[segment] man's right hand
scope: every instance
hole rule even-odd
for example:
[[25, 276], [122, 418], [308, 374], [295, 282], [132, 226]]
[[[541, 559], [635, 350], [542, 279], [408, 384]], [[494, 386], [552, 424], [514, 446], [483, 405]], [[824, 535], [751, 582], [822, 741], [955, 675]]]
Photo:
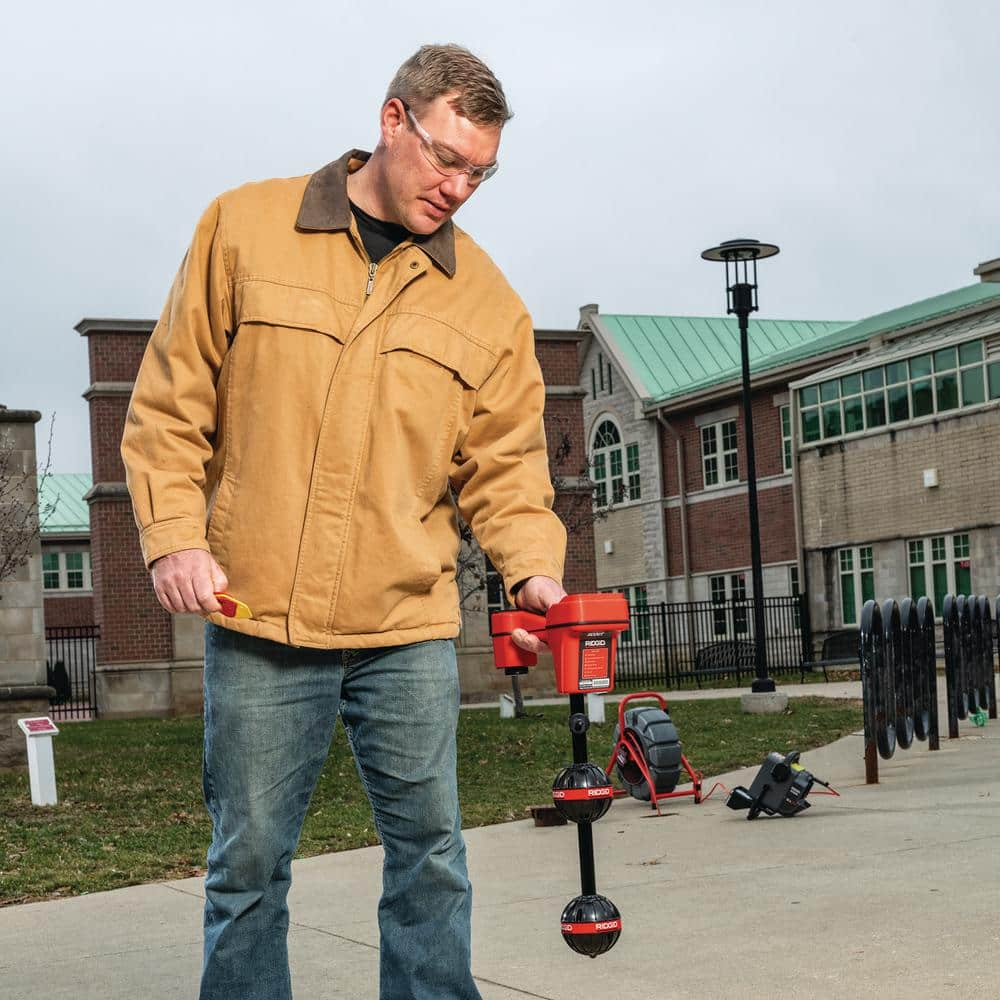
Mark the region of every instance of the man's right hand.
[[186, 612], [204, 614], [221, 611], [221, 606], [213, 594], [225, 591], [228, 586], [227, 576], [209, 552], [201, 549], [184, 549], [164, 556], [154, 561], [151, 567], [152, 584], [161, 606], [170, 613], [181, 613]]

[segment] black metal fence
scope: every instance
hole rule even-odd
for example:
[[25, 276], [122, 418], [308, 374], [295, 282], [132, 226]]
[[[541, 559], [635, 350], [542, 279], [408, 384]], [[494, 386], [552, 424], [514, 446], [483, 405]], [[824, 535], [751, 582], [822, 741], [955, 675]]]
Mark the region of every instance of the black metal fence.
[[[942, 611], [944, 653], [949, 723], [949, 738], [958, 738], [958, 721], [966, 719], [970, 713], [987, 712], [990, 719], [997, 719], [996, 675], [994, 671], [995, 621], [988, 598], [982, 596], [946, 595]], [[1000, 618], [1000, 597], [997, 601], [997, 618]]]
[[65, 720], [95, 718], [97, 714], [96, 683], [97, 642], [99, 635], [99, 626], [50, 626], [45, 629], [48, 685], [56, 691], [49, 706], [52, 718]]
[[[937, 680], [938, 651], [935, 636], [935, 611], [929, 598], [884, 601], [881, 606], [870, 599], [862, 611], [859, 646], [865, 723], [865, 759], [867, 784], [878, 782], [878, 756], [890, 760], [897, 748], [908, 749], [914, 739], [927, 740], [931, 751], [939, 747]], [[994, 670], [997, 620], [986, 597], [945, 595], [942, 611], [943, 653], [945, 669], [950, 738], [959, 738], [958, 721], [976, 713], [982, 725], [988, 716], [997, 719], [996, 676]], [[997, 616], [1000, 612], [1000, 598], [997, 599]]]
[[[667, 689], [708, 678], [728, 677], [737, 684], [754, 676], [754, 601], [749, 599], [739, 601], [666, 603], [630, 607], [630, 629], [619, 640], [615, 682], [620, 685], [641, 685]], [[809, 658], [811, 639], [805, 626], [805, 597], [764, 598], [764, 611], [768, 667], [770, 674], [799, 673], [802, 661]]]
[[885, 601], [880, 607], [873, 599], [866, 602], [862, 612], [859, 645], [864, 715], [866, 783], [878, 783], [878, 756], [888, 759], [893, 756], [897, 747], [908, 749], [915, 738], [929, 741], [930, 750], [938, 750], [937, 675], [935, 653], [935, 624], [933, 604], [924, 596], [915, 602], [908, 598], [899, 604], [894, 600]]

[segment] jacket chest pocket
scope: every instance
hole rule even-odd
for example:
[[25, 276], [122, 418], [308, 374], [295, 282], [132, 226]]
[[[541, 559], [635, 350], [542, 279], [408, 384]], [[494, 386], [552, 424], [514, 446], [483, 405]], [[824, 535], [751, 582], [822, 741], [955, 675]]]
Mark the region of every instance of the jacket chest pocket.
[[260, 279], [249, 279], [238, 283], [235, 291], [237, 323], [239, 327], [248, 324], [261, 324], [268, 327], [287, 328], [324, 334], [343, 344], [345, 338], [334, 301], [322, 291]]
[[458, 427], [463, 397], [475, 394], [495, 366], [496, 360], [492, 353], [445, 325], [423, 317], [400, 317], [391, 325], [379, 347], [375, 435], [399, 471], [405, 471], [416, 496], [439, 496], [444, 487], [445, 474], [462, 428]]
[[[230, 351], [233, 356], [231, 379], [234, 405], [243, 420], [275, 419], [286, 432], [299, 433], [311, 428], [297, 425], [297, 420], [317, 427], [322, 414], [322, 404], [329, 378], [340, 355], [344, 338], [344, 320], [330, 296], [316, 290], [261, 280], [248, 280], [236, 285], [237, 332]], [[290, 423], [287, 413], [293, 408], [296, 419]]]
[[219, 385], [220, 426], [227, 453], [216, 505], [213, 509], [209, 539], [213, 547], [222, 543], [230, 527], [247, 537], [260, 528], [262, 511], [281, 511], [266, 527], [272, 551], [296, 552], [329, 383], [341, 353], [344, 318], [333, 299], [320, 291], [252, 278], [238, 283], [235, 292], [237, 330], [229, 351], [225, 383]]

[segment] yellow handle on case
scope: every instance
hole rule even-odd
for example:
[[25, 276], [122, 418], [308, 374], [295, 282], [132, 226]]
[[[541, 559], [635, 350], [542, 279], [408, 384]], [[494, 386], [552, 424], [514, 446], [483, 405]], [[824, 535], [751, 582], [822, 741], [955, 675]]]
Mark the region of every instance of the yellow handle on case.
[[223, 592], [217, 592], [214, 594], [221, 606], [221, 613], [227, 617], [239, 619], [249, 619], [253, 617], [251, 610], [246, 604], [227, 593]]

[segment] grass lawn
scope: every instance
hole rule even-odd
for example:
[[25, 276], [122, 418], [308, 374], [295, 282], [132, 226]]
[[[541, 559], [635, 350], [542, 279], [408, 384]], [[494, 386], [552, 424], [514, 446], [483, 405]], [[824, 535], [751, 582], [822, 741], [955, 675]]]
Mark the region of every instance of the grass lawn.
[[[188, 719], [103, 721], [63, 724], [55, 745], [59, 805], [52, 807], [32, 807], [26, 773], [0, 773], [0, 905], [109, 889], [137, 883], [201, 874], [211, 829], [201, 798], [202, 719]], [[549, 802], [552, 778], [572, 757], [566, 706], [535, 707], [530, 718], [501, 721], [495, 708], [462, 711], [459, 730], [459, 778], [465, 828], [524, 818], [528, 805]], [[678, 701], [670, 708], [688, 758], [708, 776], [759, 762], [769, 750], [807, 749], [828, 743], [862, 726], [860, 703], [796, 697], [781, 716], [742, 715], [737, 700]], [[377, 843], [370, 813], [340, 726], [307, 814], [297, 857], [350, 849]], [[589, 730], [591, 759], [605, 766], [611, 750], [613, 716], [609, 704], [608, 723]]]

